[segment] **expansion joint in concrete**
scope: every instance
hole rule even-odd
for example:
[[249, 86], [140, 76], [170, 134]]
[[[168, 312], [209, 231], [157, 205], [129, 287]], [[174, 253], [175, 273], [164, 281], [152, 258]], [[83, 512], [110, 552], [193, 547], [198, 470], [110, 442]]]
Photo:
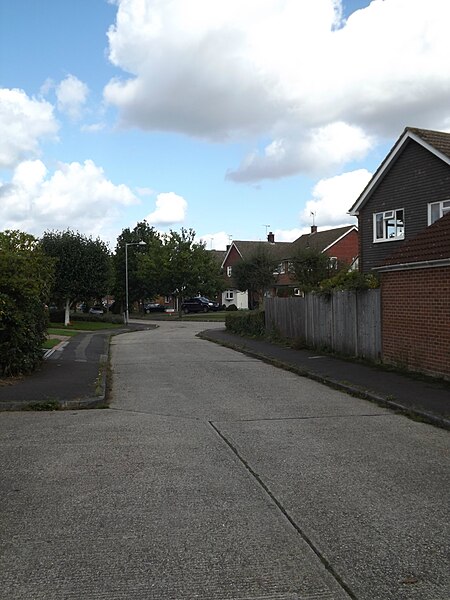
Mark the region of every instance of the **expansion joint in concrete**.
[[248, 462], [242, 457], [238, 450], [214, 422], [209, 421], [209, 424], [223, 441], [231, 450], [250, 475], [254, 478], [266, 494], [297, 533], [310, 548], [319, 559], [325, 568], [336, 581], [341, 588], [346, 592], [351, 600], [358, 600], [358, 598], [348, 585], [336, 571], [319, 549], [302, 529], [279, 500], [262, 479], [252, 468]]

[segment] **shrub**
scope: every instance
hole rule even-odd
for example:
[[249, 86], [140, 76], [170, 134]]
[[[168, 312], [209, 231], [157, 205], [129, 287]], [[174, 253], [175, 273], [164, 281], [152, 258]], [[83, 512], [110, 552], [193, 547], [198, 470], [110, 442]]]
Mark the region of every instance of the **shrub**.
[[[102, 315], [93, 315], [86, 313], [70, 313], [70, 321], [75, 322], [101, 322], [117, 324], [123, 324], [123, 315], [117, 315], [110, 313], [106, 313]], [[50, 319], [52, 323], [64, 323], [65, 317], [65, 313], [64, 309], [59, 311], [52, 311], [50, 314]]]
[[263, 310], [259, 310], [257, 311], [249, 311], [241, 312], [230, 315], [226, 315], [225, 322], [226, 329], [239, 335], [254, 337], [261, 337], [265, 335], [265, 314]]
[[237, 311], [238, 309], [236, 305], [235, 304], [231, 304], [227, 306], [225, 310], [228, 311]]
[[364, 274], [355, 270], [353, 271], [344, 271], [329, 279], [322, 282], [320, 288], [320, 292], [324, 294], [328, 294], [335, 290], [345, 290], [356, 291], [372, 289], [379, 287], [379, 280], [374, 274]]
[[52, 278], [53, 262], [44, 255], [33, 236], [17, 231], [6, 231], [0, 234], [0, 286], [2, 290], [0, 294], [0, 373], [6, 376], [11, 376], [30, 372], [37, 368], [42, 360], [42, 345], [45, 339], [48, 320], [46, 305]]

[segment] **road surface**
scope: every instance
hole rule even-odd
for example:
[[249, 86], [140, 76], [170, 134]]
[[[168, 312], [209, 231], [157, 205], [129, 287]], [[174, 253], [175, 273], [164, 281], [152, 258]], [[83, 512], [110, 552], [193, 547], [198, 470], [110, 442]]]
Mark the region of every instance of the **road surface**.
[[58, 599], [253, 600], [450, 600], [448, 492], [448, 432], [394, 414], [385, 409], [195, 337], [206, 324], [161, 322], [159, 329], [116, 336], [112, 343], [113, 392], [110, 410], [0, 414], [1, 486], [1, 525], [0, 598], [7, 600]]

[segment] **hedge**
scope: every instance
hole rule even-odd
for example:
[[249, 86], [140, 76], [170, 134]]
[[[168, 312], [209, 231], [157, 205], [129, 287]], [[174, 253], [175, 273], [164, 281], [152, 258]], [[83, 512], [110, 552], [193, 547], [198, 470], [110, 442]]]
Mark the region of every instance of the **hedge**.
[[259, 310], [255, 311], [235, 312], [225, 316], [225, 323], [226, 329], [233, 333], [240, 335], [254, 337], [261, 337], [265, 335], [265, 314], [264, 310]]

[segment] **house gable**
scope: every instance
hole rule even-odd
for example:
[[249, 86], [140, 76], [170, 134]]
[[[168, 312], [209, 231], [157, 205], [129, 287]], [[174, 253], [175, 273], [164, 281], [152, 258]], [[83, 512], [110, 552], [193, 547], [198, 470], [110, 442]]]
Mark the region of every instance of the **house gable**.
[[407, 127], [402, 134], [381, 164], [361, 194], [348, 212], [352, 215], [357, 216], [360, 210], [370, 197], [371, 193], [375, 190], [378, 184], [389, 170], [402, 152], [409, 140], [414, 141], [446, 164], [450, 166], [450, 134], [436, 131]]
[[[376, 185], [368, 186], [352, 209], [353, 214], [358, 214], [360, 242], [360, 267], [363, 272], [368, 272], [374, 268], [381, 266], [388, 257], [395, 252], [406, 242], [428, 226], [428, 203], [450, 200], [450, 158], [445, 156], [442, 152], [430, 151], [429, 144], [419, 143], [410, 132], [393, 158], [389, 154], [389, 168], [382, 169], [382, 176], [374, 177]], [[388, 215], [391, 211], [402, 211], [401, 235], [394, 235], [380, 239], [374, 239], [375, 215]], [[442, 134], [442, 139], [450, 139], [450, 134]]]

